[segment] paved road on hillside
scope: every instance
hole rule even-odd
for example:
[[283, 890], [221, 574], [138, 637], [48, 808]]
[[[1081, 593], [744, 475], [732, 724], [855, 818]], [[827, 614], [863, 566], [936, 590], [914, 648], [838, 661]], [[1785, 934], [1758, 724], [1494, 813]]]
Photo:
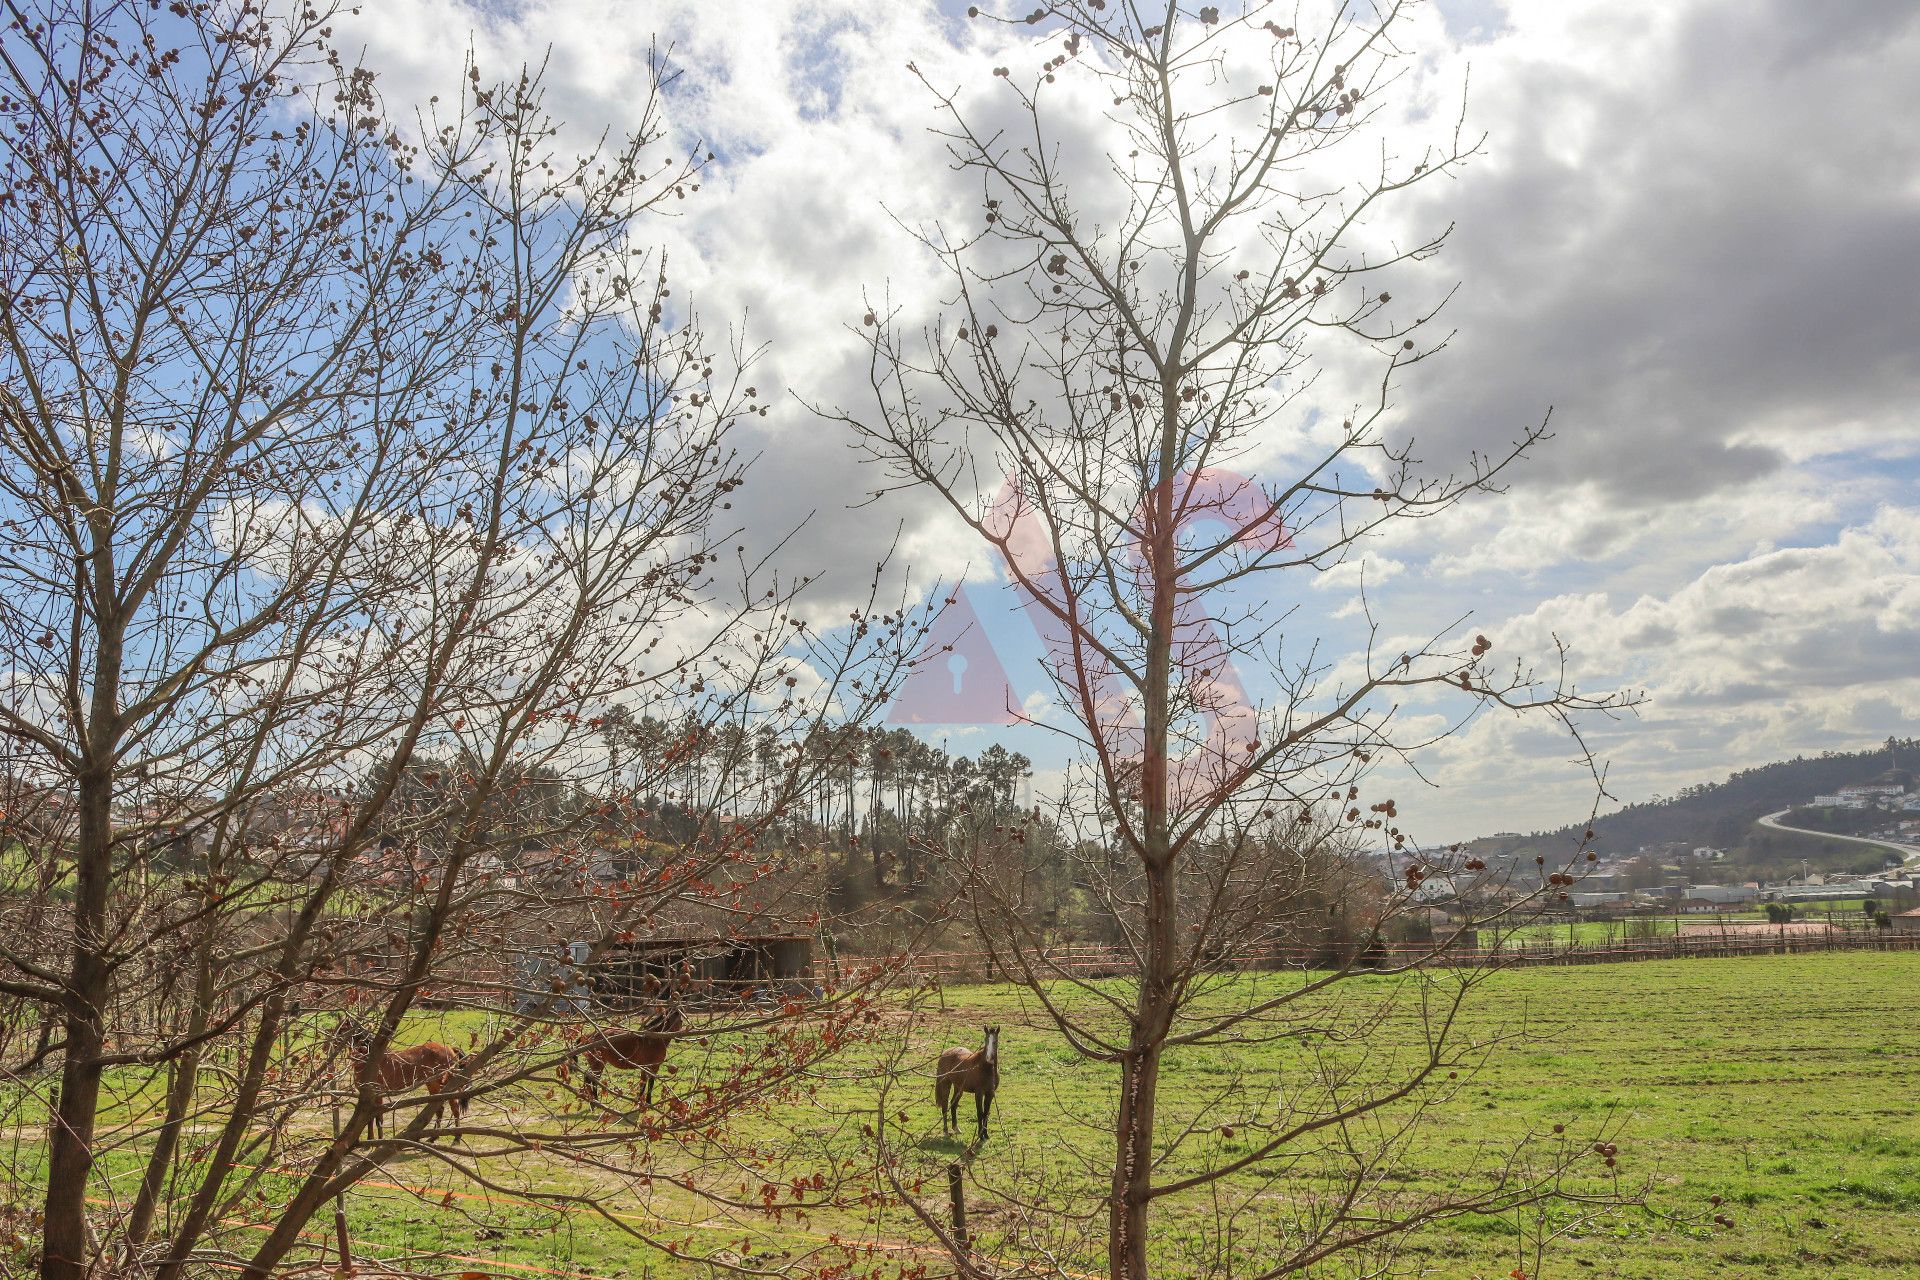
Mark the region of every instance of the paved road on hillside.
[[1841, 835], [1792, 826], [1776, 821], [1793, 810], [1789, 808], [1758, 818], [1758, 824], [1779, 831], [1816, 836], [1822, 838], [1896, 849], [1907, 855], [1907, 866], [1920, 861], [1920, 845], [1892, 840]]

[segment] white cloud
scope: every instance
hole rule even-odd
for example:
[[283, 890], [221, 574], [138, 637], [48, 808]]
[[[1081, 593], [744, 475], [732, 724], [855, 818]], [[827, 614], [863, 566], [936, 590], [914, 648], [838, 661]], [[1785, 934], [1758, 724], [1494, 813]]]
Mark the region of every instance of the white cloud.
[[[1576, 638], [1575, 671], [1584, 687], [1626, 685], [1645, 689], [1648, 700], [1637, 719], [1593, 725], [1595, 744], [1612, 763], [1611, 787], [1626, 801], [1789, 755], [1875, 741], [1920, 719], [1920, 510], [1887, 506], [1825, 545], [1770, 550], [1712, 566], [1673, 592], [1617, 603], [1604, 591], [1557, 596], [1490, 628], [1501, 653], [1548, 653], [1555, 635]], [[1556, 825], [1577, 818], [1588, 793], [1576, 771], [1545, 767], [1571, 755], [1571, 744], [1544, 725], [1522, 725], [1512, 716], [1489, 713], [1435, 754], [1435, 777], [1473, 798], [1464, 806], [1457, 794], [1444, 801], [1451, 831], [1467, 833], [1480, 811], [1502, 815], [1496, 825], [1513, 828]]]
[[[1396, 419], [1435, 467], [1509, 440], [1553, 407], [1556, 437], [1512, 477], [1512, 492], [1385, 537], [1307, 593], [1333, 639], [1355, 637], [1360, 569], [1394, 630], [1414, 633], [1471, 612], [1508, 653], [1543, 653], [1549, 630], [1568, 638], [1585, 677], [1646, 684], [1655, 699], [1638, 722], [1598, 730], [1623, 793], [1637, 797], [1801, 749], [1858, 744], [1920, 714], [1913, 489], [1920, 459], [1920, 181], [1920, 23], [1911, 4], [1875, 0], [1844, 6], [1681, 0], [1445, 0], [1407, 39], [1423, 53], [1389, 106], [1400, 138], [1447, 125], [1471, 64], [1470, 121], [1490, 134], [1485, 158], [1370, 232], [1382, 241], [1457, 222], [1447, 253], [1397, 289], [1411, 299], [1463, 282], [1443, 321], [1460, 334], [1398, 392]], [[809, 414], [801, 402], [864, 407], [863, 288], [910, 317], [931, 315], [945, 295], [931, 263], [895, 221], [970, 217], [978, 192], [945, 165], [929, 97], [905, 68], [913, 61], [934, 83], [994, 87], [985, 68], [1014, 60], [1024, 30], [969, 23], [927, 1], [660, 2], [639, 15], [617, 0], [533, 0], [510, 10], [453, 0], [396, 0], [368, 8], [355, 27], [391, 96], [451, 91], [470, 29], [483, 67], [501, 73], [551, 47], [551, 105], [581, 139], [628, 124], [656, 38], [680, 72], [664, 108], [681, 154], [700, 141], [719, 157], [681, 217], [641, 228], [667, 250], [676, 284], [716, 328], [735, 321], [768, 350], [754, 379], [779, 398], [751, 444], [763, 455], [738, 503], [755, 538], [770, 539], [813, 514], [790, 559], [853, 595], [894, 537], [921, 580], [995, 577], [998, 567], [933, 503], [901, 496], [850, 510], [887, 481], [858, 464], [844, 431]], [[1436, 765], [1463, 788], [1432, 809], [1454, 832], [1566, 820], [1580, 789], [1552, 732], [1489, 715], [1441, 748]], [[1266, 442], [1254, 459], [1267, 479], [1339, 418], [1337, 411]], [[1356, 372], [1335, 355], [1314, 403], [1344, 404]]]

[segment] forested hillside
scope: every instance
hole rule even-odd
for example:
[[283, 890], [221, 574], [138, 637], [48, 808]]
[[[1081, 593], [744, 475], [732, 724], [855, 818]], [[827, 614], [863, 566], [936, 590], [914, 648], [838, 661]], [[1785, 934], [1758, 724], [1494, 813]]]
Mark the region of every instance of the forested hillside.
[[[1607, 852], [1630, 852], [1642, 846], [1676, 842], [1727, 849], [1739, 847], [1752, 839], [1754, 819], [1781, 809], [1806, 803], [1816, 794], [1829, 793], [1842, 786], [1865, 781], [1893, 767], [1912, 770], [1920, 763], [1920, 738], [1890, 739], [1869, 749], [1796, 758], [1737, 772], [1723, 782], [1692, 785], [1675, 795], [1628, 806], [1600, 817], [1594, 824], [1595, 847]], [[1586, 828], [1583, 820], [1552, 831], [1541, 831], [1524, 838], [1493, 838], [1483, 843], [1505, 850], [1535, 843], [1577, 839]]]

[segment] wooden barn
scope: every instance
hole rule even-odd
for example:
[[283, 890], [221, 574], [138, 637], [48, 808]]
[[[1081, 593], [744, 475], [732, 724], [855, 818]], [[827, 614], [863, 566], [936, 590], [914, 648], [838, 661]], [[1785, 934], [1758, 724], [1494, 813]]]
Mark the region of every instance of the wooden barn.
[[587, 983], [597, 1003], [612, 1010], [644, 1006], [671, 999], [698, 1006], [776, 999], [784, 995], [811, 993], [814, 983], [811, 937], [799, 933], [721, 938], [689, 936], [641, 939], [619, 945], [587, 968]]

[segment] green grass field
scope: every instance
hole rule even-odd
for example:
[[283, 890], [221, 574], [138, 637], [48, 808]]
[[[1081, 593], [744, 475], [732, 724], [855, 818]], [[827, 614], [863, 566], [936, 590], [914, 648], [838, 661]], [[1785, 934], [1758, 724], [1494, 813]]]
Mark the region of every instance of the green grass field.
[[[1517, 970], [1500, 975], [1477, 995], [1466, 1031], [1479, 1034], [1528, 1022], [1528, 1039], [1501, 1049], [1432, 1112], [1427, 1130], [1395, 1164], [1393, 1179], [1411, 1193], [1473, 1176], [1529, 1129], [1564, 1121], [1574, 1134], [1615, 1123], [1625, 1178], [1650, 1183], [1653, 1214], [1629, 1207], [1557, 1245], [1541, 1275], [1631, 1278], [1753, 1275], [1832, 1278], [1910, 1275], [1920, 1248], [1920, 954], [1855, 953]], [[994, 1138], [974, 1158], [976, 1232], [991, 1239], [1002, 1210], [984, 1188], [1029, 1186], [1035, 1176], [1074, 1179], [1077, 1153], [1099, 1149], [1095, 1126], [1112, 1093], [1102, 1072], [1079, 1065], [1015, 988], [951, 988], [918, 1028], [895, 1105], [907, 1109], [909, 1156], [934, 1171], [963, 1148], [939, 1137], [925, 1075], [930, 1058], [946, 1043], [975, 1043], [983, 1021], [1004, 1025], [1004, 1070]], [[696, 1274], [637, 1246], [590, 1213], [540, 1211], [461, 1179], [429, 1156], [396, 1163], [383, 1180], [348, 1197], [355, 1239], [369, 1256], [440, 1253], [475, 1259], [426, 1269], [532, 1275], [537, 1269], [603, 1277]], [[834, 1232], [910, 1245], [927, 1240], [900, 1211], [816, 1213], [804, 1222], [715, 1213], [657, 1175], [650, 1188], [605, 1172], [533, 1157], [516, 1160], [510, 1181], [588, 1193], [649, 1231], [759, 1258], [817, 1243]], [[787, 1147], [769, 1181], [861, 1154], [860, 1122], [876, 1101], [875, 1062], [843, 1059], [817, 1095], [741, 1120], [738, 1137]], [[1407, 1270], [1431, 1275], [1505, 1277], [1515, 1262], [1513, 1220], [1459, 1220], [1418, 1233], [1403, 1261]], [[1224, 1081], [1285, 1071], [1286, 1046], [1237, 1055], [1191, 1052], [1173, 1059], [1162, 1087], [1168, 1118], [1186, 1115]], [[1196, 1196], [1163, 1205], [1159, 1252], [1166, 1275], [1184, 1274], [1181, 1250], [1197, 1246], [1208, 1204]], [[1735, 1226], [1706, 1228], [1707, 1196], [1722, 1195]], [[1385, 986], [1370, 978], [1353, 985], [1356, 1000], [1378, 999]], [[690, 1048], [675, 1082], [684, 1089], [699, 1065]], [[928, 1254], [897, 1253], [899, 1264], [936, 1263]], [[1412, 1034], [1402, 1019], [1386, 1023], [1389, 1037]], [[1091, 1271], [1097, 1260], [1079, 1255], [1071, 1265]], [[430, 1028], [450, 1037], [460, 1018]], [[896, 1270], [883, 1253], [870, 1265]], [[571, 1123], [593, 1123], [582, 1107]]]
[[1676, 932], [1677, 922], [1672, 916], [1655, 916], [1632, 922], [1587, 920], [1564, 922], [1543, 922], [1524, 924], [1513, 928], [1504, 936], [1508, 945], [1548, 946], [1604, 946], [1645, 939], [1670, 937]]
[[[1686, 915], [1651, 915], [1622, 920], [1545, 921], [1520, 925], [1510, 930], [1506, 938], [1509, 945], [1600, 947], [1670, 937], [1680, 928], [1704, 929], [1764, 925], [1768, 923], [1764, 908], [1758, 906], [1730, 907], [1722, 913]], [[1796, 921], [1860, 928], [1867, 923], [1860, 901], [1826, 901], [1793, 903]]]

